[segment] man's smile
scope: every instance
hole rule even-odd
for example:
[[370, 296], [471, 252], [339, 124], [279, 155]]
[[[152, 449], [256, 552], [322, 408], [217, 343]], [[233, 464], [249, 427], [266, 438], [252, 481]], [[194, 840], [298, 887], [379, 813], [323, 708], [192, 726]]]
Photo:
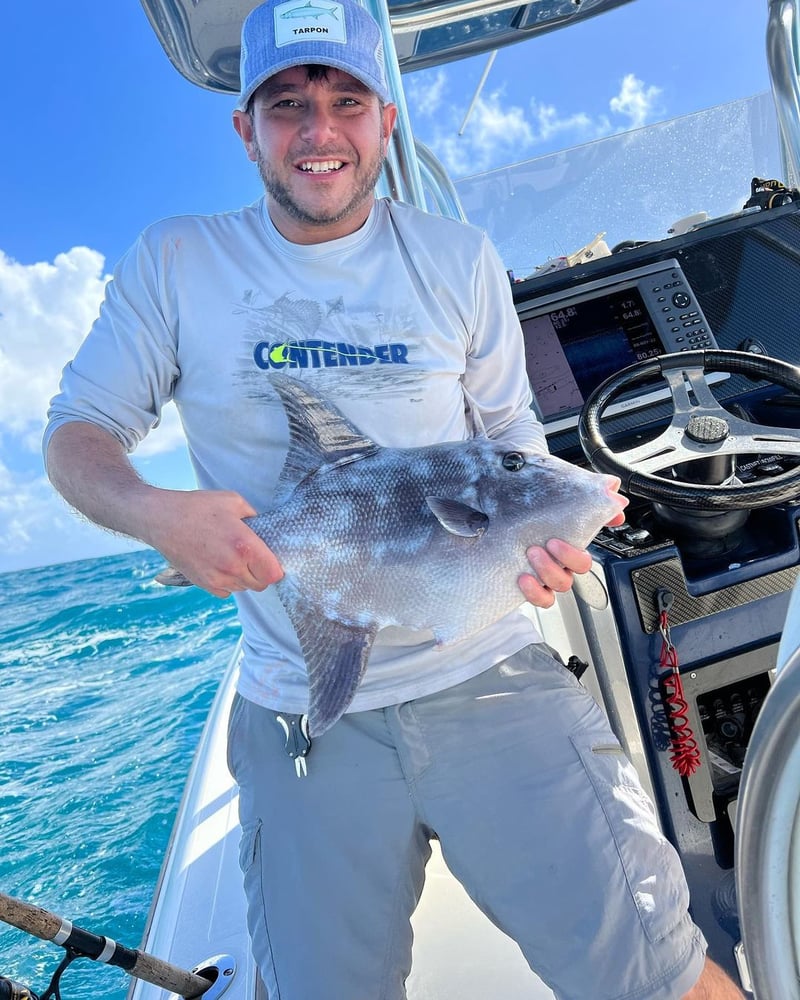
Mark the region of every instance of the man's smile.
[[305, 161], [298, 164], [298, 168], [303, 172], [322, 173], [327, 173], [340, 170], [344, 165], [344, 161], [331, 159], [323, 161]]

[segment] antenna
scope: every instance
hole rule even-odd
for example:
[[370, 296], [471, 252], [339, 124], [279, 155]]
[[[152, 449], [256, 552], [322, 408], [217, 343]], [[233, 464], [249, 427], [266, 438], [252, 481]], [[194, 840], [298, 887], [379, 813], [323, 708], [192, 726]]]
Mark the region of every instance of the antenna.
[[466, 125], [485, 83], [498, 51], [495, 48], [490, 54], [470, 104], [468, 108], [458, 133], [459, 136], [463, 135]]

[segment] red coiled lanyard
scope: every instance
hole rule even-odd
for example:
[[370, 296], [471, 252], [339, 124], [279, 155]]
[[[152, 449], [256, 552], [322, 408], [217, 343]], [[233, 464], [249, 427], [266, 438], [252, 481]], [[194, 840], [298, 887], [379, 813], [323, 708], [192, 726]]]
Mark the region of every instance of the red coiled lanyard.
[[657, 594], [657, 601], [659, 616], [659, 629], [662, 639], [659, 665], [661, 670], [660, 678], [663, 688], [668, 720], [670, 728], [671, 762], [674, 769], [683, 777], [690, 777], [699, 768], [701, 761], [700, 749], [692, 731], [688, 717], [688, 704], [685, 698], [678, 662], [678, 654], [671, 640], [668, 613], [674, 602], [674, 595], [667, 591], [659, 590]]

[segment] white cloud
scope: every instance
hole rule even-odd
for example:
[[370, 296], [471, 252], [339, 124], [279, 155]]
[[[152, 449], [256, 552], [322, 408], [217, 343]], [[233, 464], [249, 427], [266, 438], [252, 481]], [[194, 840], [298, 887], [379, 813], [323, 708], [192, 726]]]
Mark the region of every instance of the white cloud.
[[[54, 263], [42, 262], [27, 265], [19, 263], [0, 251], [0, 429], [6, 437], [12, 434], [23, 447], [32, 452], [37, 452], [49, 401], [57, 389], [62, 368], [73, 356], [98, 313], [108, 275], [103, 274], [104, 256], [88, 247], [75, 247], [56, 256]], [[138, 454], [145, 455], [172, 450], [184, 441], [174, 407], [167, 407], [158, 430], [140, 447]]]
[[151, 432], [137, 448], [135, 455], [139, 458], [149, 457], [153, 455], [169, 452], [185, 445], [185, 438], [178, 414], [174, 405], [171, 403], [163, 408], [160, 422], [157, 428]]
[[473, 130], [472, 143], [477, 150], [492, 149], [497, 150], [526, 149], [534, 142], [534, 133], [530, 123], [525, 118], [524, 110], [517, 106], [504, 107], [501, 91], [494, 91], [486, 98], [479, 98], [467, 127]]
[[657, 102], [662, 92], [661, 88], [654, 86], [646, 87], [644, 83], [632, 74], [627, 74], [622, 81], [619, 94], [611, 99], [609, 106], [613, 112], [629, 119], [628, 128], [638, 128], [651, 121], [658, 108]]
[[444, 69], [438, 68], [434, 74], [417, 75], [409, 77], [405, 89], [407, 103], [414, 108], [414, 114], [423, 117], [433, 117], [441, 108], [443, 96], [447, 86], [447, 75]]
[[572, 141], [579, 141], [591, 137], [597, 137], [599, 130], [602, 135], [605, 130], [609, 130], [607, 119], [599, 124], [595, 122], [584, 112], [578, 112], [567, 117], [560, 117], [559, 113], [555, 106], [538, 104], [532, 100], [531, 105], [531, 111], [536, 127], [535, 132], [538, 142], [545, 142], [562, 133], [572, 133]]
[[59, 254], [53, 263], [20, 264], [0, 252], [0, 425], [17, 434], [41, 427], [48, 402], [57, 387], [61, 369], [74, 352], [97, 314], [105, 283], [102, 255], [85, 247], [76, 247], [66, 253]]

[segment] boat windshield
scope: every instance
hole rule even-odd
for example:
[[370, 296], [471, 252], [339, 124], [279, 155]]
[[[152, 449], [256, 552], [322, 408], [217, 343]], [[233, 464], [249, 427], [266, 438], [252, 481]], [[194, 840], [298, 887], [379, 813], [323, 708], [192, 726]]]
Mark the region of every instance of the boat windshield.
[[515, 278], [529, 277], [541, 266], [577, 252], [602, 234], [607, 246], [666, 239], [676, 222], [690, 216], [707, 214], [707, 226], [732, 213], [740, 213], [750, 194], [752, 178], [781, 178], [782, 171], [776, 114], [771, 94], [765, 93], [678, 118], [461, 179], [455, 185], [468, 220], [486, 229]]

